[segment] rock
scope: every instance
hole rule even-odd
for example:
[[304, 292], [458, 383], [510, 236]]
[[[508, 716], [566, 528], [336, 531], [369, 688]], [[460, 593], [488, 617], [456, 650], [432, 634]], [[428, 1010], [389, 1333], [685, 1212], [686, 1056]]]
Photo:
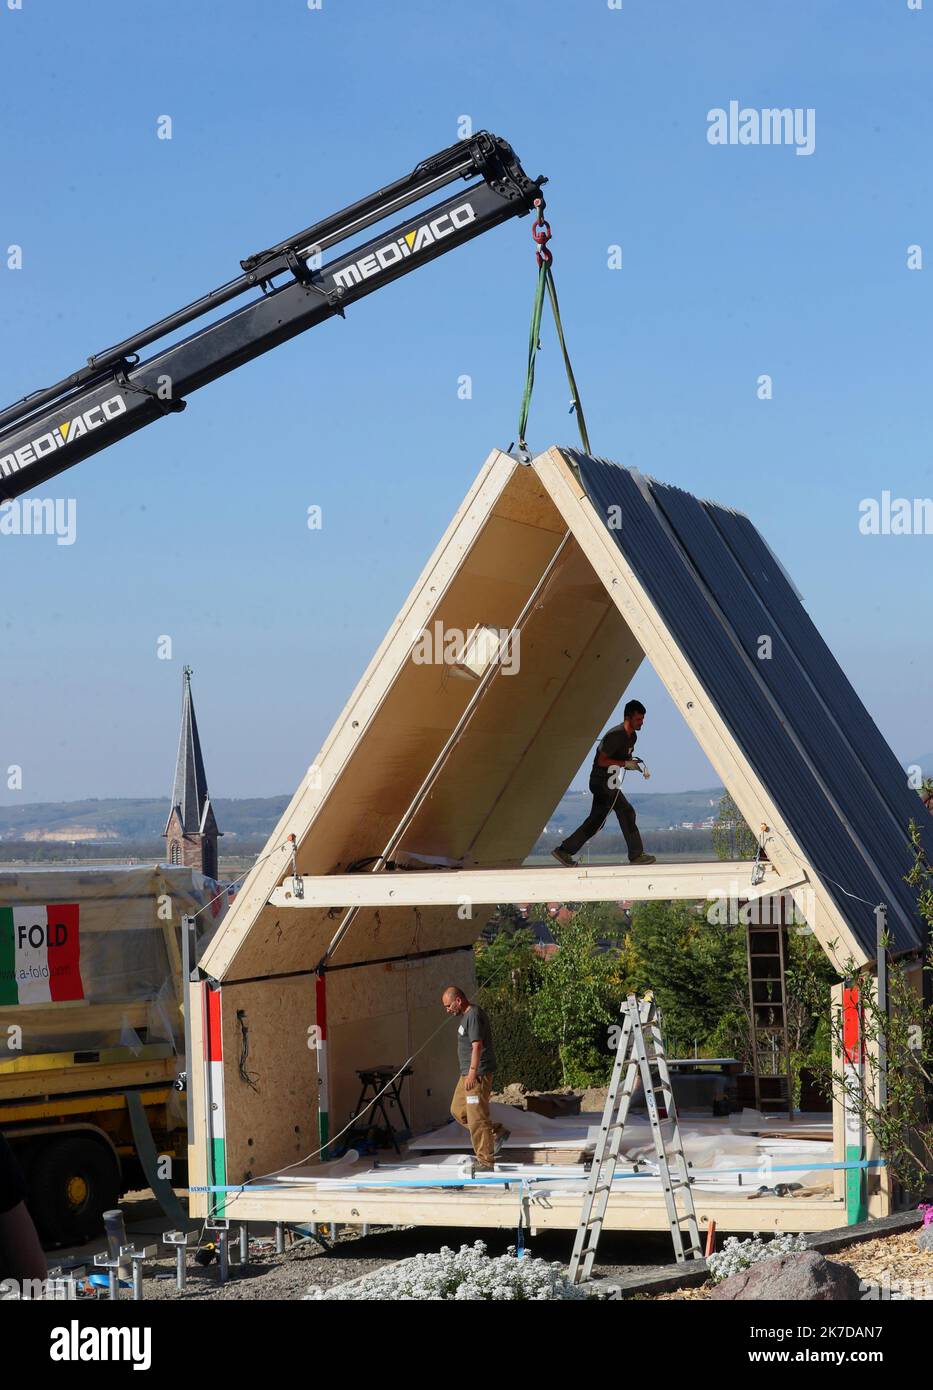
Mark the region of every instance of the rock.
[[917, 1235], [917, 1245], [920, 1250], [927, 1253], [933, 1253], [933, 1223], [922, 1226]]
[[492, 1095], [491, 1099], [496, 1102], [514, 1106], [541, 1114], [548, 1117], [566, 1114], [578, 1114], [580, 1109], [580, 1093], [569, 1086], [545, 1092], [528, 1090], [521, 1082], [513, 1082]]
[[524, 1108], [526, 1091], [524, 1086], [517, 1081], [509, 1084], [490, 1098], [494, 1101], [500, 1103]]
[[581, 1110], [585, 1112], [595, 1112], [602, 1113], [605, 1106], [607, 1091], [607, 1087], [593, 1087], [585, 1089], [581, 1098]]
[[726, 1279], [712, 1290], [710, 1298], [714, 1300], [840, 1301], [856, 1301], [861, 1297], [859, 1276], [850, 1266], [830, 1261], [814, 1251], [788, 1253], [762, 1261]]

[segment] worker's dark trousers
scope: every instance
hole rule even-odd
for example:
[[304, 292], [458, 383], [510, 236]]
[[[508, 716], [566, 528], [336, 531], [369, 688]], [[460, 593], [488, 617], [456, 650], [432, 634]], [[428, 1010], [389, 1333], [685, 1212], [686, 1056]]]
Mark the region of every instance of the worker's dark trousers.
[[643, 844], [636, 822], [636, 813], [620, 791], [607, 786], [603, 781], [591, 777], [589, 786], [593, 799], [591, 812], [586, 819], [558, 848], [573, 856], [599, 831], [610, 813], [614, 810], [626, 842], [630, 862], [638, 858], [643, 852]]

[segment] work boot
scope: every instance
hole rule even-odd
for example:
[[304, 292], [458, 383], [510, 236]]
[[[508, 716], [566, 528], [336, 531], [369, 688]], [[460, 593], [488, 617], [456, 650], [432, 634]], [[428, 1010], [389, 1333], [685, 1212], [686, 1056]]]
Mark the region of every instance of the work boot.
[[567, 867], [577, 867], [576, 862], [570, 854], [558, 847], [551, 851], [552, 856], [556, 859], [563, 865]]
[[476, 1163], [474, 1167], [474, 1171], [476, 1174], [487, 1173], [491, 1173], [495, 1171], [495, 1164], [484, 1164]]
[[637, 857], [628, 861], [633, 865], [649, 865], [656, 862], [656, 857], [644, 852]]

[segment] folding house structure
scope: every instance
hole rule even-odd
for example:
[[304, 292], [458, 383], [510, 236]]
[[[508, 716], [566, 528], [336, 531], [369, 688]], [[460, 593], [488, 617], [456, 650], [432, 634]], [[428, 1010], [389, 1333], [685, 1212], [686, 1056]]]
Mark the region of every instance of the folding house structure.
[[[515, 1198], [507, 1189], [343, 1192], [300, 1180], [308, 1158], [347, 1123], [357, 1098], [359, 1069], [416, 1056], [401, 1093], [414, 1131], [445, 1123], [456, 1070], [456, 1052], [438, 1000], [445, 984], [473, 985], [472, 946], [494, 904], [501, 902], [791, 897], [836, 967], [870, 964], [877, 948], [874, 904], [885, 903], [894, 951], [919, 952], [925, 937], [913, 894], [903, 880], [912, 862], [907, 829], [919, 806], [900, 766], [813, 625], [779, 562], [747, 517], [603, 460], [554, 447], [528, 463], [497, 450], [489, 456], [199, 964], [201, 982], [191, 990], [195, 1131], [190, 1152], [196, 1214], [245, 1219], [411, 1221], [465, 1226], [515, 1224]], [[650, 663], [764, 848], [762, 863], [658, 863], [650, 866], [522, 867], [538, 836], [644, 659]], [[791, 1202], [711, 1198], [698, 1212], [724, 1229], [818, 1229], [845, 1221], [845, 1182], [840, 1170], [823, 1200]], [[667, 1228], [663, 1201], [612, 1193], [607, 1225]], [[575, 1226], [580, 1199], [564, 1194], [539, 1207], [535, 1225]], [[887, 1187], [878, 1169], [856, 1171], [873, 1212], [885, 1207]], [[832, 1150], [841, 1163], [847, 1146], [839, 1111]]]

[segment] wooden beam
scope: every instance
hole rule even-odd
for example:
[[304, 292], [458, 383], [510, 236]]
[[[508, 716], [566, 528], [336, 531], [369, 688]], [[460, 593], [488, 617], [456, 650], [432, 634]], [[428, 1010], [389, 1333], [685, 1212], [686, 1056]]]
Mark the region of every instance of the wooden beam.
[[289, 878], [272, 892], [269, 904], [277, 908], [381, 907], [501, 903], [695, 899], [742, 899], [781, 895], [806, 881], [801, 874], [783, 878], [770, 866], [759, 884], [753, 886], [751, 861], [713, 861], [696, 863], [658, 863], [646, 866], [614, 865], [413, 871], [302, 876], [297, 880], [302, 892], [296, 893], [296, 879]]
[[[403, 1225], [515, 1229], [519, 1184], [507, 1190], [434, 1191], [430, 1189], [381, 1191], [320, 1189], [282, 1184], [282, 1188], [272, 1191], [247, 1187], [227, 1195], [228, 1214], [234, 1220]], [[705, 1230], [712, 1220], [720, 1232], [809, 1232], [832, 1229], [844, 1224], [845, 1205], [828, 1197], [752, 1198], [695, 1189], [694, 1196], [699, 1226]], [[670, 1230], [662, 1195], [658, 1192], [627, 1195], [612, 1193], [605, 1216], [604, 1230]], [[579, 1224], [581, 1193], [555, 1192], [540, 1201], [532, 1198], [526, 1212], [532, 1229], [574, 1230]]]

